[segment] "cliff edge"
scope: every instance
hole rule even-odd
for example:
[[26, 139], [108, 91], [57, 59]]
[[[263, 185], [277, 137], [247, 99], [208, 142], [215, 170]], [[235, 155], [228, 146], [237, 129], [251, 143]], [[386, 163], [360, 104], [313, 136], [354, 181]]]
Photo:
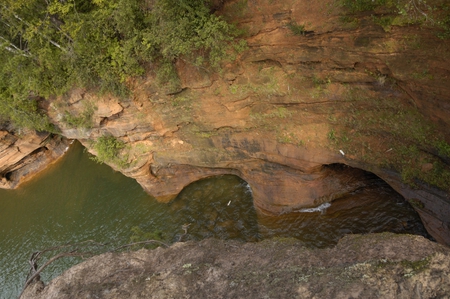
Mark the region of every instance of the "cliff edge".
[[41, 282], [30, 286], [21, 298], [45, 299], [96, 298], [280, 298], [447, 298], [450, 291], [450, 249], [417, 236], [384, 233], [369, 235], [347, 235], [334, 248], [318, 250], [308, 249], [295, 239], [266, 240], [258, 243], [241, 243], [234, 241], [207, 239], [200, 242], [177, 243], [168, 248], [161, 248], [123, 253], [108, 253], [94, 257], [70, 269], [44, 287]]

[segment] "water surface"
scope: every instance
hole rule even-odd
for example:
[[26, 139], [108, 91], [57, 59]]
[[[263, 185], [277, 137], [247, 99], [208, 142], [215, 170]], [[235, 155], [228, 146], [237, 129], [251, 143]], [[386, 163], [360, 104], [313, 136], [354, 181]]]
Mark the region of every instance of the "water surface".
[[[334, 245], [344, 234], [388, 231], [426, 234], [417, 214], [401, 197], [381, 180], [370, 186], [333, 203], [326, 210], [294, 213], [278, 216], [269, 216], [258, 213], [252, 203], [251, 188], [236, 176], [221, 176], [198, 181], [185, 188], [175, 200], [168, 204], [159, 203], [145, 192], [133, 179], [128, 178], [106, 166], [92, 162], [79, 143], [75, 143], [62, 159], [43, 173], [23, 185], [17, 190], [0, 190], [0, 298], [15, 298], [20, 291], [29, 268], [28, 260], [32, 252], [58, 245], [93, 240], [106, 244], [99, 252], [127, 243], [146, 232], [169, 243], [190, 240], [199, 240], [210, 237], [248, 241], [255, 241], [273, 237], [294, 237], [304, 241], [307, 246], [319, 248]], [[54, 263], [42, 273], [42, 279], [47, 282], [81, 260], [77, 258], [68, 258]]]
[[[0, 298], [14, 298], [23, 284], [29, 266], [27, 261], [32, 252], [61, 244], [84, 241], [91, 239], [101, 242], [123, 243], [129, 240], [132, 227], [145, 223], [152, 224], [156, 227], [172, 223], [169, 215], [165, 213], [165, 205], [160, 204], [144, 192], [140, 186], [133, 180], [124, 176], [105, 165], [100, 165], [90, 160], [80, 144], [75, 143], [61, 161], [49, 168], [45, 173], [34, 178], [16, 190], [0, 190]], [[77, 261], [71, 258], [69, 261], [59, 261], [41, 275], [45, 281], [61, 273], [63, 269]]]

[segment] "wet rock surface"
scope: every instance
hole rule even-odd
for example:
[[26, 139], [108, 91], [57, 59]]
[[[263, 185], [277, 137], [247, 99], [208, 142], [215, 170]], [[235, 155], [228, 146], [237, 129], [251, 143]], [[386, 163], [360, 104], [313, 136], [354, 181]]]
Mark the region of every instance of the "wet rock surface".
[[384, 233], [368, 235], [347, 235], [334, 248], [314, 250], [305, 247], [296, 239], [276, 239], [253, 243], [207, 239], [200, 242], [176, 243], [170, 247], [124, 253], [109, 253], [94, 257], [70, 269], [47, 285], [43, 290], [30, 286], [21, 298], [228, 298], [447, 298], [450, 291], [450, 249], [419, 236]]

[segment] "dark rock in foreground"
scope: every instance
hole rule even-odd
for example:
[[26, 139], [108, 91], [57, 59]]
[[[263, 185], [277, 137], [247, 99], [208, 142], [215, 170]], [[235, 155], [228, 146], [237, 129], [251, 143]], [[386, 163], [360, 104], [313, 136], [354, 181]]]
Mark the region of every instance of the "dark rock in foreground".
[[209, 239], [198, 242], [177, 243], [166, 249], [162, 248], [117, 254], [109, 253], [97, 256], [71, 268], [38, 293], [30, 286], [22, 298], [219, 298], [414, 298], [449, 298], [450, 290], [450, 248], [432, 242], [419, 236], [384, 233], [369, 235], [350, 235], [345, 237], [333, 248], [320, 250], [307, 248], [294, 239], [277, 239], [254, 243], [246, 243]]

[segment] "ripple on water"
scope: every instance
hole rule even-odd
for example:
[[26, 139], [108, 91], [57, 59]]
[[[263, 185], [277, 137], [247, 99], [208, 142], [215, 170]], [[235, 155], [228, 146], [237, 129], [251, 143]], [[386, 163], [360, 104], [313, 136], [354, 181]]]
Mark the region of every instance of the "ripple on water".
[[[37, 179], [28, 182], [17, 191], [0, 190], [0, 298], [13, 298], [17, 296], [25, 279], [28, 268], [27, 260], [32, 252], [61, 244], [93, 239], [99, 242], [111, 242], [111, 247], [129, 242], [133, 227], [139, 226], [143, 231], [158, 232], [166, 241], [173, 242], [180, 240], [198, 240], [211, 237], [247, 241], [257, 241], [265, 238], [280, 237], [296, 237], [310, 246], [319, 248], [334, 245], [344, 234], [389, 231], [400, 233], [426, 234], [417, 214], [401, 197], [381, 180], [367, 188], [359, 190], [344, 198], [335, 201], [328, 207], [324, 206], [312, 210], [276, 216], [263, 215], [254, 209], [250, 185], [235, 176], [221, 176], [198, 181], [185, 188], [174, 201], [168, 204], [162, 204], [146, 194], [135, 181], [90, 160], [79, 143], [75, 143], [64, 158]], [[55, 262], [41, 275], [46, 282], [79, 261], [76, 257]], [[190, 224], [185, 235], [183, 228], [184, 224]]]
[[417, 213], [403, 198], [382, 180], [377, 180], [372, 185], [349, 194], [345, 197], [334, 201], [326, 207], [322, 204], [321, 208], [308, 209], [309, 214], [303, 211], [276, 216], [258, 214], [260, 233], [264, 238], [275, 237], [294, 237], [301, 240], [311, 247], [323, 248], [335, 245], [345, 234], [360, 234], [386, 232], [417, 234], [429, 237]]

